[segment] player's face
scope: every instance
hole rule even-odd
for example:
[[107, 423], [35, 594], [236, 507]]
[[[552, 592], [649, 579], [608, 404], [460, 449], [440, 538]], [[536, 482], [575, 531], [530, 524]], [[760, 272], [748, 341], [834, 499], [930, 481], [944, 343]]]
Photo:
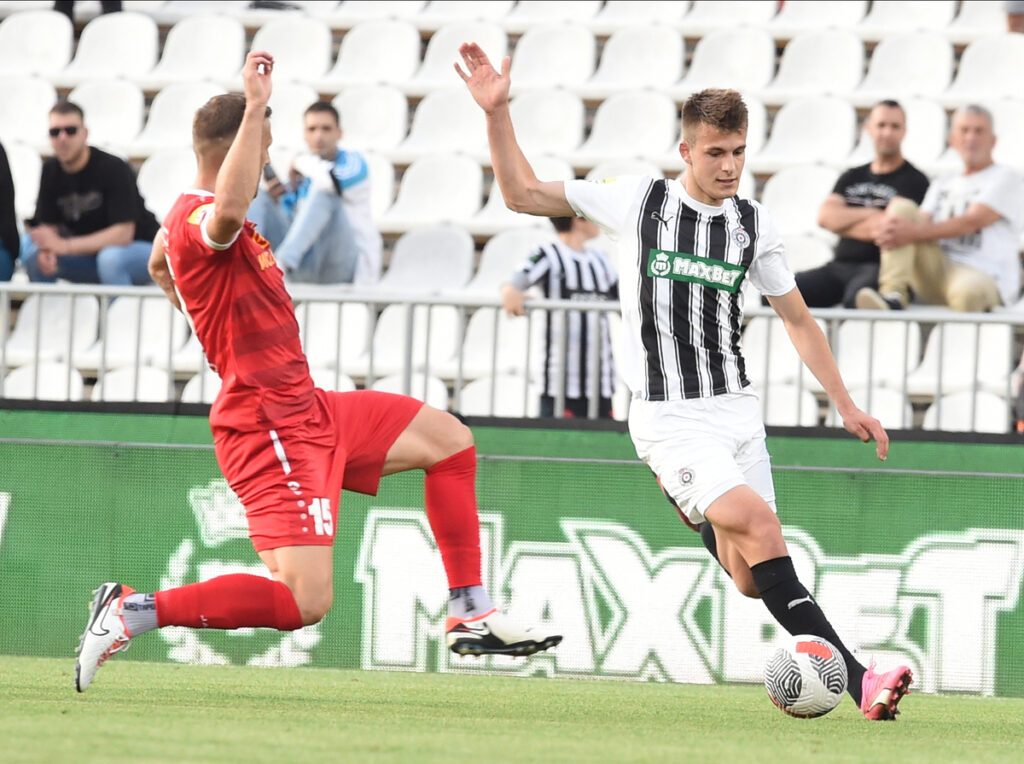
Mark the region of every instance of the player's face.
[[337, 145], [341, 138], [342, 132], [332, 113], [326, 112], [312, 112], [305, 115], [304, 120], [304, 136], [309, 150], [325, 159], [333, 160], [337, 153]]
[[56, 157], [64, 165], [75, 165], [82, 157], [86, 149], [87, 138], [88, 134], [80, 116], [75, 113], [66, 114], [52, 113], [49, 116], [50, 143]]
[[703, 123], [698, 125], [680, 146], [680, 152], [687, 166], [683, 181], [688, 193], [698, 202], [715, 205], [737, 193], [739, 180], [745, 163], [746, 131], [724, 132]]
[[869, 115], [866, 125], [866, 129], [875, 147], [876, 155], [880, 158], [887, 158], [896, 157], [900, 154], [902, 141], [906, 133], [905, 114], [901, 108], [879, 105], [874, 108]]
[[950, 145], [959, 153], [967, 168], [978, 168], [987, 166], [992, 160], [991, 156], [996, 140], [992, 126], [986, 115], [967, 112], [959, 112], [954, 117], [950, 133]]

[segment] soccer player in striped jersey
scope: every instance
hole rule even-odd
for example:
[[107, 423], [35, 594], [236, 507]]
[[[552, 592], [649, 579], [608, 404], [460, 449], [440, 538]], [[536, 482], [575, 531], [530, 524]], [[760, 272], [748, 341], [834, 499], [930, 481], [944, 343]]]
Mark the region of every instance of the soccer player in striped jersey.
[[710, 89], [692, 95], [683, 106], [681, 155], [687, 165], [681, 181], [631, 175], [601, 183], [578, 180], [540, 183], [517, 143], [509, 113], [510, 59], [505, 57], [499, 74], [476, 43], [464, 44], [459, 48], [465, 68], [454, 66], [485, 114], [494, 173], [508, 207], [518, 212], [547, 216], [583, 216], [597, 223], [617, 245], [625, 357], [618, 359], [633, 397], [628, 426], [639, 457], [648, 464], [685, 519], [702, 529], [701, 537], [743, 594], [762, 599], [774, 618], [791, 634], [809, 633], [825, 638], [841, 650], [848, 668], [850, 695], [868, 719], [893, 719], [913, 677], [907, 665], [880, 674], [858, 662], [840, 639], [815, 600], [797, 578], [775, 510], [775, 496], [758, 397], [747, 376], [740, 347], [742, 320], [741, 284], [748, 278], [783, 320], [793, 344], [843, 417], [845, 428], [864, 442], [875, 441], [878, 459], [886, 459], [889, 439], [879, 422], [855, 406], [844, 385], [824, 335], [808, 311], [787, 265], [780, 237], [761, 204], [737, 197], [746, 141], [747, 111], [737, 91]]
[[[615, 375], [607, 313], [570, 311], [546, 314], [543, 390], [540, 403], [541, 417], [554, 417], [560, 385], [564, 394], [564, 408], [557, 416], [586, 418], [589, 412], [590, 397], [597, 391], [596, 415], [600, 418], [610, 418]], [[583, 218], [553, 218], [551, 222], [558, 233], [558, 240], [542, 245], [526, 259], [501, 288], [503, 306], [510, 316], [525, 316], [526, 289], [539, 285], [545, 298], [559, 300], [593, 301], [618, 299], [617, 276], [608, 256], [602, 250], [585, 245], [600, 232], [595, 224]], [[592, 378], [590, 366], [594, 352], [597, 360], [596, 379]]]
[[102, 584], [96, 591], [80, 646], [74, 681], [80, 693], [90, 685], [99, 667], [141, 633], [168, 626], [227, 629], [265, 626], [288, 632], [321, 621], [333, 603], [333, 545], [341, 488], [374, 495], [383, 475], [415, 469], [425, 470], [424, 497], [427, 516], [437, 542], [449, 584], [448, 648], [459, 654], [527, 655], [558, 645], [562, 636], [532, 633], [495, 609], [481, 584], [479, 530], [475, 493], [476, 456], [471, 432], [454, 417], [410, 397], [373, 391], [327, 392], [314, 387], [302, 349], [292, 303], [269, 245], [246, 217], [272, 142], [268, 110], [273, 59], [265, 52], [251, 52], [242, 71], [246, 95], [218, 95], [198, 110], [192, 127], [198, 167], [195, 189], [182, 194], [169, 212], [151, 253], [150, 272], [174, 304], [185, 311], [223, 385], [209, 413], [216, 457], [226, 479], [245, 507], [251, 541], [271, 575], [231, 574], [147, 595], [115, 581]]

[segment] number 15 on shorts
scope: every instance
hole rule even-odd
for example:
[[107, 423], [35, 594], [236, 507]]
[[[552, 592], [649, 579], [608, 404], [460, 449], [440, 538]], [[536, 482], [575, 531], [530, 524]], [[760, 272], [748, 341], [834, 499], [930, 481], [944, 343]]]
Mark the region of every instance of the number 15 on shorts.
[[326, 498], [314, 498], [309, 505], [309, 513], [314, 522], [314, 531], [316, 535], [320, 535], [333, 536], [333, 521], [330, 509], [330, 500]]

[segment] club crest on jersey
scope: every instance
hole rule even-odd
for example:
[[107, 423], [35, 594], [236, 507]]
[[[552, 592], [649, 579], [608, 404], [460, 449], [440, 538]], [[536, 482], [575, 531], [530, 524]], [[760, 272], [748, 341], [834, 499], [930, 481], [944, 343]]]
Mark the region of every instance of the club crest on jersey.
[[736, 245], [744, 249], [749, 246], [751, 240], [749, 235], [745, 229], [741, 226], [739, 226], [731, 231], [731, 238]]
[[651, 248], [649, 255], [647, 273], [650, 277], [695, 283], [734, 293], [738, 290], [746, 269], [742, 266], [708, 258], [702, 258], [691, 254], [659, 250]]
[[679, 469], [679, 481], [683, 486], [687, 486], [691, 485], [694, 479], [693, 471], [687, 468]]

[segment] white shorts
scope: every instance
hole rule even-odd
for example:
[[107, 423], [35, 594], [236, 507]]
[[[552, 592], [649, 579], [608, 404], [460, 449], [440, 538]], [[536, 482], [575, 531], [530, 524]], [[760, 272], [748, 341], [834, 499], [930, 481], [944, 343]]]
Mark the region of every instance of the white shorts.
[[775, 510], [775, 494], [759, 398], [756, 394], [731, 393], [712, 397], [672, 401], [632, 400], [629, 412], [629, 430], [638, 455], [658, 477], [664, 490], [674, 499], [680, 510], [694, 525], [704, 521], [704, 513], [713, 501], [735, 486], [747, 484]]

